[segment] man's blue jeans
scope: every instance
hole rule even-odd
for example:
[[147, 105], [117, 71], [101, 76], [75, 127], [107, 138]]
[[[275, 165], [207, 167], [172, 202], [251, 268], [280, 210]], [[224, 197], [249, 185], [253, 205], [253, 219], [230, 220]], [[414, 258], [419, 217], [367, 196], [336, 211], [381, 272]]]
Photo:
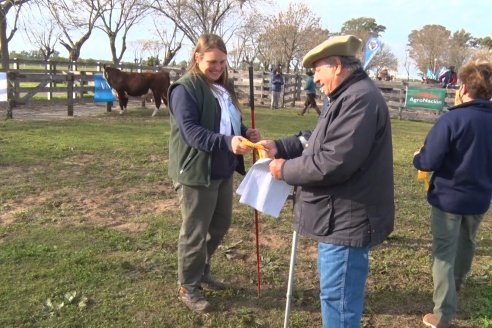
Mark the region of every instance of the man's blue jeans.
[[318, 250], [318, 268], [320, 276], [320, 296], [323, 325], [324, 328], [351, 328], [360, 327], [360, 323], [364, 305], [364, 292], [369, 266], [368, 257], [369, 247], [356, 248], [356, 247], [341, 246], [323, 243], [319, 243]]

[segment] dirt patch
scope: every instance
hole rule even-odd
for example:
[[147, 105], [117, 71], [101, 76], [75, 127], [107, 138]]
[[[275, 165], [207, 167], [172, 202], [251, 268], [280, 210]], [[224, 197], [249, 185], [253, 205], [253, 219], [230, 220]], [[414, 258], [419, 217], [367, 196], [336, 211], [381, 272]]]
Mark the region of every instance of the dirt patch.
[[144, 223], [126, 223], [114, 227], [114, 229], [123, 231], [132, 232], [140, 232], [145, 231], [148, 226], [148, 224]]
[[[78, 100], [80, 101], [75, 102], [73, 108], [73, 116], [68, 116], [68, 108], [66, 102], [62, 101], [33, 101], [26, 105], [20, 105], [12, 109], [13, 119], [21, 121], [34, 120], [48, 121], [68, 119], [75, 119], [79, 117], [103, 116], [108, 114], [106, 103], [96, 103], [90, 100], [84, 101]], [[142, 101], [138, 98], [130, 98], [128, 105], [128, 112], [133, 108], [142, 108]], [[7, 109], [5, 105], [1, 105], [0, 108], [0, 116], [6, 117], [7, 113]], [[119, 113], [119, 106], [117, 102], [114, 102], [112, 108], [112, 112]], [[149, 116], [151, 115], [154, 108], [154, 104], [148, 104]]]
[[[110, 188], [87, 193], [73, 188], [65, 188], [54, 191], [45, 191], [35, 196], [29, 196], [14, 200], [8, 201], [0, 207], [0, 224], [6, 225], [11, 224], [19, 220], [50, 220], [45, 214], [46, 210], [51, 213], [55, 213], [60, 223], [79, 224], [88, 224], [135, 232], [144, 231], [148, 225], [138, 221], [144, 216], [155, 215], [169, 211], [177, 211], [179, 207], [177, 199], [162, 196], [170, 193], [169, 187], [160, 183], [154, 186], [139, 186], [119, 193]], [[135, 201], [143, 194], [148, 195], [148, 189], [153, 192], [145, 197], [152, 198], [139, 201]], [[145, 202], [145, 206], [141, 206], [141, 202]]]

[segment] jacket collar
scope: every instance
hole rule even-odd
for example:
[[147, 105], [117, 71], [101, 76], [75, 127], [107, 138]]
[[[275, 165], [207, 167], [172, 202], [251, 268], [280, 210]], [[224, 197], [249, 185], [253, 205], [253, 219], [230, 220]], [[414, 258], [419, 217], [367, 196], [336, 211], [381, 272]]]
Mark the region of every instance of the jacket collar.
[[457, 109], [471, 107], [477, 108], [479, 109], [492, 110], [492, 101], [488, 100], [480, 99], [475, 99], [470, 101], [454, 106], [449, 108], [448, 110], [451, 111]]
[[355, 83], [368, 77], [365, 71], [361, 68], [360, 68], [356, 70], [343, 81], [338, 87], [334, 89], [330, 95], [329, 93], [329, 98], [333, 100], [337, 98], [341, 94], [350, 86]]

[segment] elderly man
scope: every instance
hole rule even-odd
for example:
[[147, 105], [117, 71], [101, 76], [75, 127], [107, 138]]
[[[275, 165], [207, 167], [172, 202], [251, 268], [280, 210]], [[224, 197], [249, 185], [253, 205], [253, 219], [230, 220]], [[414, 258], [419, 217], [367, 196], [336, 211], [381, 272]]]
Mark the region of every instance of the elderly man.
[[294, 212], [294, 227], [297, 232], [318, 241], [318, 267], [320, 278], [320, 296], [323, 327], [359, 327], [364, 305], [364, 292], [368, 271], [368, 252], [371, 247], [380, 243], [392, 232], [394, 223], [394, 208], [392, 142], [389, 112], [382, 94], [363, 70], [356, 56], [361, 43], [354, 35], [332, 37], [307, 53], [303, 60], [303, 66], [315, 69], [314, 82], [319, 84], [331, 101], [328, 110], [322, 114], [313, 132], [275, 140], [260, 141], [266, 148], [269, 155], [277, 157], [270, 164], [270, 172], [275, 178], [285, 180], [288, 184], [296, 186], [296, 198]]

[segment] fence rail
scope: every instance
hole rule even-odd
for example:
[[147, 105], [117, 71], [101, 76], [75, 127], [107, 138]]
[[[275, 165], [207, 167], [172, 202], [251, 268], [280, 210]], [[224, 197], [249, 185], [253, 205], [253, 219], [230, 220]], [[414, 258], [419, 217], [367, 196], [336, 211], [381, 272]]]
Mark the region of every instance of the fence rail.
[[[104, 63], [80, 64], [76, 62], [23, 60], [13, 59], [10, 65], [10, 69], [7, 73], [8, 89], [7, 118], [13, 118], [12, 109], [17, 106], [28, 104], [35, 95], [43, 95], [49, 101], [57, 97], [67, 98], [67, 115], [73, 116], [73, 106], [75, 102], [93, 98], [94, 92], [94, 74], [102, 74]], [[392, 116], [402, 119], [435, 120], [441, 112], [427, 109], [405, 109], [406, 86], [417, 86], [421, 88], [435, 88], [440, 86], [417, 83], [409, 83], [405, 81], [395, 81], [385, 82], [377, 81], [376, 84], [386, 99]], [[284, 74], [285, 83], [281, 95], [281, 107], [299, 107], [303, 105], [306, 94], [302, 91], [305, 83], [305, 76], [297, 74]], [[270, 72], [253, 72], [253, 86], [255, 103], [263, 105], [269, 105], [271, 94]], [[240, 71], [230, 70], [230, 76], [234, 81], [235, 90], [240, 102], [247, 106], [250, 97], [249, 78], [249, 71]], [[116, 66], [125, 71], [136, 72], [169, 70], [172, 82], [179, 78], [185, 71], [179, 67], [144, 66], [138, 65], [124, 64]], [[447, 89], [445, 108], [452, 106], [454, 101], [455, 90]], [[108, 103], [107, 110], [111, 111], [112, 103]], [[320, 101], [324, 96], [318, 93]], [[145, 99], [141, 104], [145, 107]]]

